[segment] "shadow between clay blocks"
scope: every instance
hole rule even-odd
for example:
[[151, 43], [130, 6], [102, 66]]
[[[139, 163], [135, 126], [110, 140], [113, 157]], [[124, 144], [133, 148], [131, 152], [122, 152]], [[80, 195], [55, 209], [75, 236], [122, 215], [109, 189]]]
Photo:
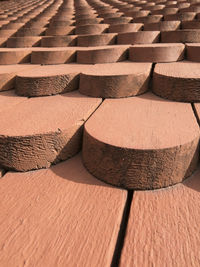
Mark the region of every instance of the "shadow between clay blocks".
[[82, 163], [81, 157], [81, 153], [80, 153], [74, 157], [63, 162], [58, 164], [51, 167], [51, 171], [61, 178], [64, 179], [71, 181], [75, 183], [79, 183], [83, 184], [108, 187], [113, 187], [110, 185], [106, 184], [101, 181], [97, 179], [88, 172], [85, 168]]

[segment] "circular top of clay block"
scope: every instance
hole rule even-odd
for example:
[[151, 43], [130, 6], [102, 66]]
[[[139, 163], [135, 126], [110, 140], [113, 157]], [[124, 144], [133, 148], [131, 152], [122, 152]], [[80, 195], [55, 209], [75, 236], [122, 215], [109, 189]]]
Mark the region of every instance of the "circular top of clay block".
[[158, 74], [171, 77], [183, 78], [187, 78], [191, 79], [200, 78], [200, 63], [191, 62], [185, 61], [181, 61], [183, 62], [165, 63], [161, 63], [157, 64], [154, 71]]
[[199, 136], [199, 128], [194, 115], [190, 104], [172, 102], [170, 101], [166, 101], [150, 93], [141, 96], [119, 99], [105, 100], [98, 110], [93, 115], [87, 122], [85, 125], [86, 132], [100, 142], [117, 147], [120, 147], [130, 149], [142, 149], [149, 150], [162, 149], [179, 146], [188, 143], [195, 138]]
[[91, 98], [84, 96], [77, 92], [60, 95], [43, 97], [31, 98], [18, 105], [17, 108], [9, 109], [6, 113], [0, 114], [1, 123], [0, 128], [1, 135], [8, 136], [29, 136], [33, 135], [49, 133], [54, 132], [58, 132], [64, 129], [70, 129], [73, 125], [78, 123], [82, 124], [81, 120], [83, 120], [88, 112], [92, 107], [98, 103], [99, 99]]
[[[70, 63], [72, 64], [49, 65], [39, 66], [31, 70], [24, 71], [19, 75], [17, 76], [23, 77], [27, 77], [34, 78], [52, 76], [63, 75], [67, 73], [80, 72], [86, 71], [95, 66], [92, 66], [94, 65]], [[0, 70], [1, 72], [1, 67]]]
[[148, 71], [151, 66], [151, 63], [135, 63], [127, 61], [123, 62], [111, 63], [102, 64], [98, 64], [94, 65], [87, 69], [86, 70], [84, 66], [82, 71], [84, 74], [91, 75], [95, 75], [101, 76], [112, 75], [121, 75], [132, 74], [132, 73], [136, 74], [140, 74], [145, 72]]

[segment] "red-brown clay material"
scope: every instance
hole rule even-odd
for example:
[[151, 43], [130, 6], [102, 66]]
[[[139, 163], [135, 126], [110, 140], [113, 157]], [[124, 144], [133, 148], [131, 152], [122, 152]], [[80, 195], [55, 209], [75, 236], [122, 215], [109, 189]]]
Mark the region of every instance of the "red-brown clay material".
[[150, 23], [155, 23], [161, 21], [163, 17], [162, 15], [152, 15], [150, 16], [138, 18], [133, 19], [133, 22], [136, 23], [145, 23], [143, 24]]
[[16, 32], [16, 30], [11, 30], [13, 29], [9, 30], [6, 30], [0, 29], [0, 34], [1, 38], [4, 37], [9, 37], [13, 36]]
[[140, 62], [155, 62], [153, 63], [160, 62], [170, 62], [179, 61], [184, 59], [184, 52], [185, 48], [184, 44], [146, 44], [141, 45], [133, 45], [135, 46], [129, 48], [129, 58], [131, 61]]
[[104, 21], [105, 24], [113, 25], [114, 24], [127, 24], [131, 22], [132, 18], [133, 17], [116, 17], [112, 18], [105, 18]]
[[28, 69], [32, 69], [36, 67], [37, 66], [26, 64], [21, 64], [19, 65], [1, 65], [0, 68], [0, 91], [4, 91], [9, 90], [14, 88], [15, 84], [15, 79], [16, 75]]
[[32, 51], [31, 58], [31, 63], [34, 64], [62, 64], [71, 62], [75, 62], [76, 58], [76, 49], [62, 48], [50, 48], [48, 49], [43, 49], [35, 51]]
[[190, 21], [194, 19], [196, 15], [196, 13], [194, 12], [187, 12], [183, 13], [180, 13], [169, 15], [164, 16], [164, 20], [167, 21], [171, 21], [172, 19], [172, 21], [176, 20], [185, 21]]
[[8, 65], [22, 63], [29, 63], [30, 61], [31, 50], [29, 49], [23, 48], [1, 48], [0, 51], [0, 65]]
[[127, 59], [128, 55], [128, 50], [129, 46], [124, 46], [126, 45], [122, 46], [107, 46], [95, 48], [89, 48], [86, 50], [77, 50], [77, 63], [86, 64], [109, 63], [117, 62], [119, 61], [123, 61]]
[[33, 36], [28, 36], [24, 37], [10, 37], [7, 42], [7, 47], [10, 48], [21, 48], [26, 47], [39, 46], [39, 43], [41, 39], [41, 37]]
[[101, 99], [89, 98], [76, 92], [63, 95], [36, 98], [32, 98], [25, 102], [19, 104], [17, 109], [13, 108], [8, 110], [5, 114], [0, 113], [1, 126], [0, 127], [0, 164], [3, 168], [21, 171], [27, 171], [33, 169], [48, 168], [50, 165], [69, 158], [76, 154], [81, 149], [82, 129], [83, 124], [99, 105], [101, 103]]
[[165, 187], [180, 182], [191, 174], [196, 169], [199, 157], [198, 145], [199, 141], [199, 127], [190, 104], [172, 102], [163, 100], [155, 95], [149, 93], [141, 96], [123, 99], [119, 99], [105, 100], [101, 106], [85, 124], [83, 144], [83, 162], [87, 169], [96, 177], [111, 184], [131, 189], [153, 189]]
[[45, 32], [46, 28], [23, 28], [19, 30], [15, 35], [17, 37], [33, 36], [39, 36], [43, 34]]
[[164, 190], [148, 191], [140, 191], [134, 192], [133, 200], [131, 206], [126, 234], [119, 265], [120, 267], [129, 266], [139, 267], [144, 266], [200, 266], [200, 255], [199, 253], [200, 241], [199, 237], [200, 233], [199, 228], [200, 200], [200, 196], [199, 192], [200, 188], [200, 169], [193, 176], [185, 180], [183, 184], [179, 184]]
[[92, 35], [79, 35], [77, 39], [77, 45], [80, 46], [86, 47], [93, 46], [100, 46], [113, 45], [117, 42], [116, 41], [117, 34], [113, 33], [106, 33], [108, 34]]
[[25, 97], [21, 97], [17, 96], [16, 95], [13, 90], [9, 90], [11, 91], [1, 92], [0, 93], [0, 111], [2, 114], [5, 110], [5, 113], [7, 110], [12, 108], [15, 107], [15, 108], [19, 106], [17, 105], [23, 102], [29, 100]]
[[136, 32], [142, 29], [143, 28], [143, 24], [141, 23], [130, 23], [128, 24], [122, 24], [110, 25], [110, 26], [108, 30], [110, 33], [114, 33], [129, 32]]
[[185, 61], [186, 62], [178, 62], [163, 64], [156, 64], [153, 75], [153, 84], [152, 88], [153, 92], [161, 97], [176, 101], [191, 102], [200, 102], [200, 63], [189, 62]]
[[181, 26], [182, 24], [182, 29], [198, 29], [196, 30], [200, 29], [200, 21], [182, 21]]
[[162, 22], [152, 23], [145, 23], [144, 28], [145, 31], [174, 31], [178, 29], [180, 29], [181, 22], [179, 21], [160, 21]]
[[89, 25], [78, 26], [76, 27], [75, 34], [79, 35], [88, 34], [86, 35], [91, 34], [100, 34], [106, 32], [109, 26], [109, 24], [87, 24]]
[[52, 95], [72, 91], [78, 89], [79, 85], [79, 74], [84, 70], [89, 69], [94, 66], [87, 65], [73, 64], [66, 64], [62, 65], [41, 66], [34, 69], [34, 70], [22, 72], [21, 75], [17, 75], [16, 82], [15, 91], [17, 95], [32, 96], [39, 96]]
[[186, 44], [186, 50], [187, 60], [193, 61], [196, 62], [200, 62], [200, 43], [196, 43], [192, 44]]
[[62, 26], [64, 27], [51, 27], [46, 30], [45, 33], [46, 36], [60, 36], [65, 35], [74, 34], [75, 27], [71, 26], [64, 26], [66, 27]]
[[93, 18], [89, 19], [84, 19], [76, 20], [76, 26], [79, 26], [93, 24], [98, 24], [102, 22], [104, 20], [101, 18]]
[[2, 178], [5, 173], [5, 170], [1, 169], [0, 170], [0, 178]]
[[152, 64], [146, 63], [117, 62], [119, 63], [115, 63], [99, 64], [95, 65], [87, 71], [83, 68], [83, 72], [80, 77], [80, 84], [79, 91], [83, 94], [94, 97], [111, 98], [115, 98], [132, 96], [141, 94], [147, 91], [149, 87], [149, 83], [151, 67]]
[[81, 157], [79, 156], [53, 167], [48, 170], [42, 170], [25, 173], [15, 173], [9, 172], [0, 181], [1, 222], [0, 229], [1, 233], [0, 240], [0, 246], [5, 246], [3, 251], [0, 255], [1, 266], [22, 266], [25, 262], [31, 266], [66, 266], [82, 266], [86, 267], [95, 266], [110, 266], [115, 248], [125, 205], [127, 196], [127, 192], [107, 185], [99, 181], [93, 177], [86, 171], [81, 162]]
[[200, 43], [200, 30], [178, 30], [176, 31], [171, 31], [161, 32], [161, 42], [166, 43]]
[[119, 33], [117, 39], [117, 43], [120, 44], [137, 44], [154, 43], [159, 42], [160, 32], [158, 31], [139, 31], [137, 32], [123, 33]]
[[75, 35], [70, 35], [66, 36], [48, 36], [42, 37], [41, 43], [41, 47], [59, 47], [76, 46], [77, 44], [77, 36]]

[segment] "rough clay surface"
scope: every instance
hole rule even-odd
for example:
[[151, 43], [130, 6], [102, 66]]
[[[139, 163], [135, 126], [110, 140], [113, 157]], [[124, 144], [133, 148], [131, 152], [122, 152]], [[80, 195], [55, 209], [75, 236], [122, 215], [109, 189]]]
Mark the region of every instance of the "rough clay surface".
[[107, 182], [115, 185], [133, 189], [149, 189], [165, 187], [180, 182], [191, 174], [197, 168], [198, 156], [199, 128], [192, 110], [191, 104], [177, 103], [163, 100], [149, 93], [138, 97], [123, 99], [105, 100], [101, 106], [85, 124], [83, 144], [83, 161], [85, 166], [94, 176]]
[[109, 63], [127, 60], [128, 52], [128, 46], [112, 46], [108, 47], [104, 46], [106, 47], [92, 48], [88, 48], [87, 50], [83, 50], [77, 51], [77, 63], [86, 64], [108, 63]]
[[143, 191], [134, 192], [134, 195], [131, 207], [130, 215], [120, 262], [120, 267], [129, 266], [139, 267], [142, 266], [146, 267], [153, 266], [189, 266], [193, 267], [200, 266], [200, 254], [199, 249], [200, 245], [200, 241], [199, 237], [200, 233], [199, 227], [200, 201], [200, 169], [193, 174], [194, 175], [183, 182], [185, 183], [176, 185], [170, 188], [154, 191]]
[[3, 248], [0, 252], [0, 260], [1, 266], [22, 266], [25, 264], [29, 266], [84, 266], [88, 267], [93, 266], [110, 266], [117, 239], [127, 194], [126, 191], [110, 187], [91, 176], [82, 165], [80, 155], [76, 157], [49, 169], [25, 173], [16, 173], [8, 172], [0, 181], [0, 208], [1, 218], [0, 229], [1, 233], [0, 238], [0, 247]]
[[169, 99], [176, 101], [191, 102], [200, 102], [200, 63], [184, 61], [185, 62], [179, 62], [163, 64], [156, 64], [153, 75], [153, 92], [161, 97]]
[[40, 66], [31, 71], [24, 71], [21, 75], [17, 75], [16, 82], [15, 91], [17, 95], [30, 96], [45, 96], [72, 91], [78, 89], [79, 85], [79, 74], [84, 70], [90, 69], [91, 66], [81, 64], [62, 64], [60, 65]]
[[143, 44], [144, 45], [133, 45], [135, 46], [129, 48], [129, 58], [131, 61], [146, 62], [170, 62], [182, 60], [184, 59], [184, 54], [185, 46], [182, 44], [151, 44], [147, 45]]
[[28, 64], [21, 64], [19, 65], [4, 65], [0, 66], [0, 91], [4, 91], [8, 90], [13, 89], [15, 85], [15, 81], [16, 75], [21, 73], [26, 70], [35, 68], [36, 66]]
[[56, 163], [62, 160], [69, 158], [77, 153], [81, 149], [82, 127], [85, 121], [95, 110], [101, 102], [101, 99], [89, 98], [75, 92], [57, 96], [34, 98], [30, 99], [19, 105], [17, 109], [10, 109], [4, 114], [0, 113], [0, 118], [1, 122], [0, 129], [0, 152], [0, 165], [7, 169], [11, 169], [21, 171], [25, 171], [29, 170], [49, 167], [52, 163]]
[[111, 98], [126, 97], [141, 94], [148, 90], [149, 86], [150, 73], [151, 69], [151, 63], [143, 63], [121, 62], [116, 63], [98, 64], [88, 70], [86, 70], [81, 73], [79, 90], [81, 93], [89, 96], [107, 98]]

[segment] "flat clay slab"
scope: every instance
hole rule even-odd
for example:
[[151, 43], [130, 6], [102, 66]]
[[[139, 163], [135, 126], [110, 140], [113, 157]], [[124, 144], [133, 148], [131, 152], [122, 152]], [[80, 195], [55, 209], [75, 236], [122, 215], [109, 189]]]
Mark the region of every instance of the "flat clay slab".
[[189, 102], [200, 102], [200, 63], [191, 62], [187, 61], [183, 61], [181, 62], [168, 63], [164, 64], [160, 63], [156, 65], [154, 70], [153, 77], [153, 84], [152, 88], [153, 92], [161, 97], [176, 101]]
[[160, 32], [158, 31], [139, 31], [137, 32], [123, 33], [119, 33], [117, 39], [117, 43], [120, 44], [143, 44], [154, 43], [159, 42]]
[[158, 43], [160, 44], [149, 44], [135, 45], [129, 48], [129, 58], [131, 61], [140, 62], [155, 62], [153, 63], [162, 62], [170, 62], [179, 61], [184, 59], [184, 54], [185, 48], [184, 44], [162, 44]]
[[80, 155], [68, 161], [57, 165], [47, 170], [42, 170], [25, 173], [16, 173], [8, 172], [0, 181], [1, 222], [0, 227], [1, 234], [0, 239], [0, 246], [4, 247], [4, 251], [0, 255], [0, 261], [2, 266], [21, 266], [25, 263], [33, 267], [37, 263], [38, 266], [110, 266], [116, 244], [127, 196], [127, 192], [107, 185], [97, 180], [88, 173], [83, 166]]
[[15, 81], [16, 75], [21, 73], [22, 72], [26, 70], [31, 70], [37, 67], [36, 65], [26, 64], [19, 64], [14, 65], [1, 65], [0, 68], [0, 91], [4, 91], [12, 89], [15, 87]]
[[191, 44], [187, 43], [186, 46], [186, 50], [187, 60], [193, 61], [196, 62], [200, 62], [200, 43], [195, 43]]
[[20, 171], [27, 171], [33, 169], [47, 168], [52, 164], [71, 157], [77, 153], [81, 148], [83, 124], [101, 103], [101, 99], [89, 98], [82, 95], [77, 92], [70, 93], [56, 96], [32, 98], [18, 105], [16, 110], [15, 107], [8, 109], [6, 113], [0, 113], [1, 126], [0, 127], [0, 165], [6, 169], [10, 169]]
[[112, 45], [114, 46], [106, 46], [100, 47], [88, 48], [84, 50], [77, 50], [77, 63], [84, 64], [93, 64], [108, 63], [112, 63], [127, 60], [128, 54], [128, 50], [129, 46], [125, 45], [117, 46]]
[[[31, 97], [36, 96], [44, 96], [53, 95], [61, 93], [65, 93], [71, 91], [79, 89], [79, 77], [81, 72], [86, 71], [95, 67], [92, 65], [76, 64], [72, 64], [50, 65], [38, 66], [33, 69], [35, 70], [30, 70], [24, 71], [17, 75], [16, 80], [15, 91], [17, 95], [27, 96]], [[31, 65], [34, 66], [36, 65]]]
[[180, 182], [191, 174], [196, 169], [199, 156], [198, 146], [199, 138], [199, 127], [190, 104], [172, 102], [164, 100], [150, 93], [141, 96], [132, 98], [105, 100], [100, 107], [86, 123], [84, 128], [83, 151], [83, 162], [87, 169], [96, 177], [111, 184], [131, 189], [154, 189], [168, 186]]
[[31, 49], [29, 48], [0, 48], [0, 65], [10, 65], [22, 63], [29, 63], [30, 61]]
[[150, 191], [140, 191], [134, 192], [127, 229], [119, 266], [133, 266], [137, 267], [144, 266], [200, 266], [200, 254], [199, 252], [200, 242], [199, 238], [200, 232], [199, 228], [200, 204], [200, 168], [193, 175], [182, 183], [166, 189]]
[[81, 93], [89, 96], [107, 98], [112, 98], [125, 97], [137, 95], [141, 94], [145, 92], [149, 89], [150, 74], [152, 65], [148, 63], [135, 63], [126, 61], [128, 62], [122, 62], [101, 64], [97, 64], [87, 70], [84, 67], [80, 77], [80, 81], [79, 90]]

